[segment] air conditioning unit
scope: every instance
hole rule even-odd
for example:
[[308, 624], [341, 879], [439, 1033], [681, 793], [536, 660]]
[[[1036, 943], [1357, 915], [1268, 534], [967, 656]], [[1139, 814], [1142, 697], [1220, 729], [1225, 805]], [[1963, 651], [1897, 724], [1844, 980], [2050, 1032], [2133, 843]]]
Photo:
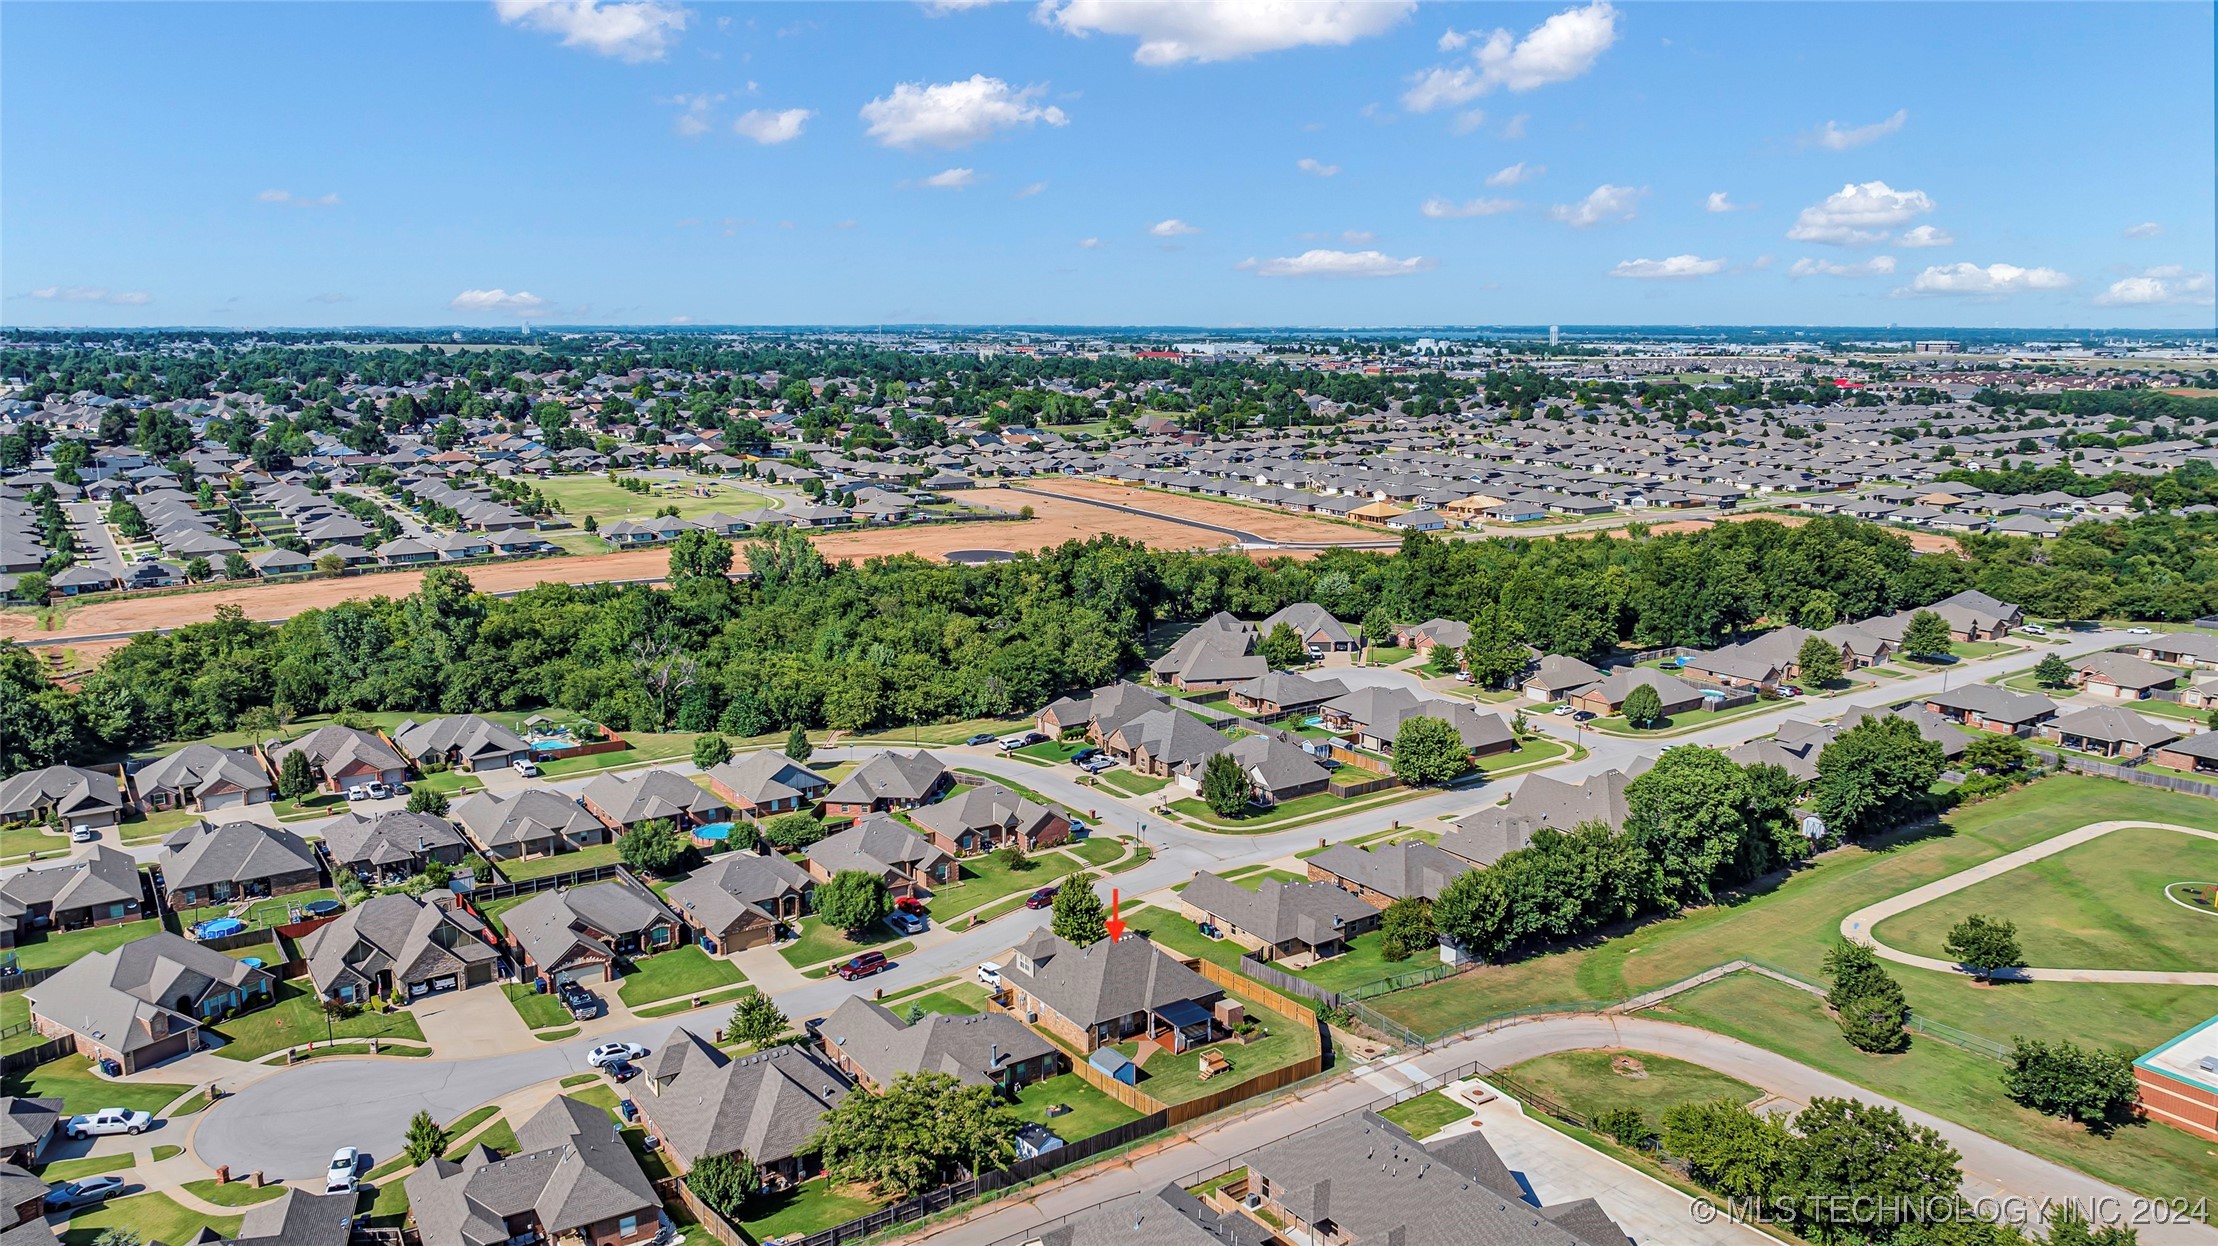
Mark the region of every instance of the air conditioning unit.
[[1027, 1011], [1025, 1018], [1027, 1024], [1037, 1024], [1039, 1020], [1038, 1015], [1036, 1011]]
[[1244, 1198], [1243, 1205], [1249, 1210], [1257, 1210], [1261, 1208], [1263, 1201], [1262, 1195], [1258, 1193], [1250, 1193]]

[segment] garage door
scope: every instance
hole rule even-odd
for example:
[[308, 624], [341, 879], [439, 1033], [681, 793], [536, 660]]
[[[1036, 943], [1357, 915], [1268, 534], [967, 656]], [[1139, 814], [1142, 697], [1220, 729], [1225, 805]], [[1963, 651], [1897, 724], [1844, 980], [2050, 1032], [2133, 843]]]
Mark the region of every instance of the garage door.
[[583, 986], [599, 985], [605, 982], [604, 968], [600, 963], [568, 968], [557, 972], [554, 976], [555, 983], [573, 982]]

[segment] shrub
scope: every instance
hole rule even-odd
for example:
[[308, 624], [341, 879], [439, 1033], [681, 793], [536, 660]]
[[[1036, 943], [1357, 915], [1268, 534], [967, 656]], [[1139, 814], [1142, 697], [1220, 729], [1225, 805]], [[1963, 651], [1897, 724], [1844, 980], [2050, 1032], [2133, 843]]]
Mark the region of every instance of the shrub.
[[1594, 1126], [1597, 1131], [1628, 1147], [1644, 1149], [1654, 1144], [1658, 1136], [1657, 1131], [1637, 1108], [1621, 1107], [1604, 1112], [1595, 1118]]

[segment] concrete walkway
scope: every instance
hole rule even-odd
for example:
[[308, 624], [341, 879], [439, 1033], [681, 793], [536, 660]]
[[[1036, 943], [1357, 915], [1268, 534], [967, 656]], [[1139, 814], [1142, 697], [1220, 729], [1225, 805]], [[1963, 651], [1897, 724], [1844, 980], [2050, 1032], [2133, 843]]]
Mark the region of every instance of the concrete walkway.
[[[1880, 942], [1873, 931], [1883, 920], [2127, 827], [2149, 827], [2218, 841], [2218, 832], [2174, 824], [2127, 820], [2090, 823], [1852, 912], [1840, 924], [1843, 937], [1870, 944], [1882, 958], [1943, 973], [1968, 973], [1960, 963], [1905, 952]], [[2029, 967], [1999, 971], [1994, 975], [1997, 979], [2060, 982], [2218, 986], [2218, 972]]]

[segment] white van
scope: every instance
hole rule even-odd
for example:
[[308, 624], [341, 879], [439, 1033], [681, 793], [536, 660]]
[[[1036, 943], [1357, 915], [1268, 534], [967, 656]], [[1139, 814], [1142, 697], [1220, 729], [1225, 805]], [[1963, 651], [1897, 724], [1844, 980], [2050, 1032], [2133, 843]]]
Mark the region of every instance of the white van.
[[527, 758], [519, 758], [512, 761], [511, 765], [513, 770], [521, 776], [528, 778], [538, 777], [541, 772], [535, 762]]

